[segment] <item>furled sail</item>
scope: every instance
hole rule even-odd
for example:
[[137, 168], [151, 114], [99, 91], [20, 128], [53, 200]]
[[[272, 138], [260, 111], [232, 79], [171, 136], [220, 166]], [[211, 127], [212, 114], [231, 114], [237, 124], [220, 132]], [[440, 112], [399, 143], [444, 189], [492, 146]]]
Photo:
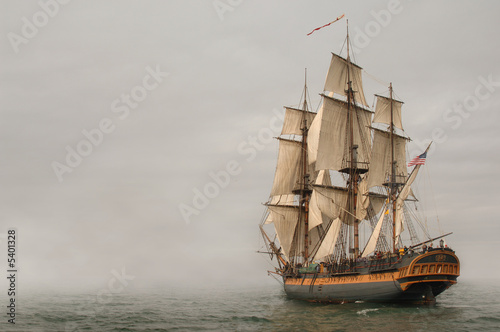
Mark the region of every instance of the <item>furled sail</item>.
[[[370, 169], [368, 175], [368, 188], [371, 188], [375, 186], [380, 186], [384, 183], [388, 182], [391, 171], [391, 144], [390, 133], [385, 131], [373, 128], [373, 144], [370, 165]], [[394, 160], [396, 161], [395, 174], [397, 176], [407, 178], [406, 157], [406, 143], [408, 139], [393, 133], [394, 145]]]
[[[309, 164], [315, 163], [315, 170], [328, 169], [337, 171], [350, 165], [350, 152], [346, 144], [346, 137], [350, 136], [348, 132], [348, 116], [349, 110], [346, 102], [323, 95], [323, 103], [322, 107], [313, 121], [309, 130], [309, 142], [308, 146]], [[371, 150], [370, 141], [370, 125], [372, 112], [358, 107], [354, 107], [353, 112], [353, 144], [358, 145], [357, 156], [357, 163], [368, 165]]]
[[395, 126], [403, 131], [401, 112], [401, 107], [403, 102], [388, 98], [380, 95], [376, 95], [377, 99], [373, 121], [375, 123], [383, 123], [389, 125], [391, 124], [391, 99], [392, 101], [392, 119], [394, 126]]
[[348, 89], [348, 77], [352, 81], [353, 89], [355, 92], [355, 100], [363, 105], [368, 106], [366, 102], [363, 90], [362, 77], [362, 68], [351, 62], [337, 55], [332, 53], [332, 57], [326, 80], [324, 90], [336, 93], [341, 95], [345, 95], [345, 91]]
[[308, 127], [310, 126], [316, 114], [311, 112], [306, 111], [289, 107], [286, 107], [285, 117], [282, 130], [281, 135], [302, 135], [302, 129], [304, 125], [304, 119], [306, 122]]

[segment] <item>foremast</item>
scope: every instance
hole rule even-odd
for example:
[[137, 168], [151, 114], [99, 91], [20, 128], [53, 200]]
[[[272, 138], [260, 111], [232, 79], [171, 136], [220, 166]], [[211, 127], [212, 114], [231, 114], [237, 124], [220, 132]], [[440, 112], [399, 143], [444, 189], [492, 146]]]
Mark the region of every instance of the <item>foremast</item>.
[[[305, 78], [302, 111], [301, 127], [300, 129], [302, 133], [301, 145], [302, 149], [299, 172], [301, 180], [299, 184], [299, 189], [294, 190], [293, 193], [299, 195], [299, 218], [298, 223], [300, 226], [300, 220], [304, 220], [303, 235], [303, 265], [308, 267], [309, 261], [309, 204], [312, 191], [309, 184], [310, 175], [308, 171], [307, 143], [308, 125], [306, 115], [308, 111], [307, 98], [307, 71], [305, 71]], [[299, 237], [302, 232], [298, 232]]]
[[[276, 239], [272, 240], [264, 233], [264, 239], [270, 250], [281, 258], [285, 265], [292, 266], [300, 265], [307, 266], [311, 260], [310, 248], [317, 243], [317, 238], [311, 239], [310, 234], [310, 228], [309, 207], [312, 190], [310, 184], [310, 177], [308, 159], [308, 129], [316, 114], [309, 111], [307, 99], [308, 98], [307, 83], [304, 84], [303, 100], [300, 108], [285, 107], [285, 115], [282, 132], [278, 138], [280, 146], [275, 177], [269, 201], [266, 205], [269, 212], [264, 224], [274, 223]], [[279, 248], [273, 243], [277, 239], [279, 243]]]

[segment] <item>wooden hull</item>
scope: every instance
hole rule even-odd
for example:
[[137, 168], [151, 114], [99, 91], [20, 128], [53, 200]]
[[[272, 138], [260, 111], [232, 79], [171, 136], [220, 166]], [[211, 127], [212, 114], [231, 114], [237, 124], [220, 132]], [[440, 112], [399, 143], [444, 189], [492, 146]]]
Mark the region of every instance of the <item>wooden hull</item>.
[[368, 263], [368, 267], [362, 265], [358, 266], [349, 273], [338, 274], [325, 272], [321, 273], [307, 273], [299, 275], [284, 275], [284, 290], [290, 298], [319, 302], [332, 302], [337, 303], [361, 301], [374, 302], [393, 302], [424, 303], [435, 302], [435, 297], [455, 283], [459, 274], [459, 260], [452, 251], [442, 250], [434, 250], [427, 253], [403, 257], [391, 265], [389, 269], [381, 270], [373, 270]]

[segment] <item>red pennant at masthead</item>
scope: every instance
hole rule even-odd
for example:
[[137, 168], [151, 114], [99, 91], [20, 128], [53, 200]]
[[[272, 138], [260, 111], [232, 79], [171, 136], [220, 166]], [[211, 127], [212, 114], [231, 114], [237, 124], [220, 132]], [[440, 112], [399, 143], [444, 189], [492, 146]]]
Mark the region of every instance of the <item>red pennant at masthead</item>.
[[341, 19], [346, 15], [344, 14], [342, 14], [342, 15], [338, 17], [333, 21], [329, 23], [315, 29], [306, 35], [310, 36], [308, 35], [310, 35], [317, 30], [321, 29], [330, 25], [333, 23], [334, 23]]

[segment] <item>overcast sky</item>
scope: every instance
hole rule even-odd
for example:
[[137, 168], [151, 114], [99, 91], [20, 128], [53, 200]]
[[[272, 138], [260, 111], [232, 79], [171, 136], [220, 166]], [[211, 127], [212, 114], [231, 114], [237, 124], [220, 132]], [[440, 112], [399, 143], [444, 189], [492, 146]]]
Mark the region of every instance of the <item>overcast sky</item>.
[[[398, 98], [405, 101], [403, 115], [406, 133], [413, 139], [408, 151], [415, 157], [432, 138], [435, 142], [419, 184], [430, 223], [438, 216], [443, 232], [455, 232], [446, 240], [462, 259], [462, 277], [498, 277], [499, 269], [487, 259], [498, 252], [500, 228], [496, 208], [499, 201], [498, 174], [500, 139], [500, 46], [498, 42], [500, 4], [493, 1], [354, 1], [145, 1], [39, 1], [0, 1], [1, 24], [0, 131], [0, 231], [3, 235], [1, 255], [5, 252], [5, 232], [12, 227], [17, 228], [21, 287], [102, 286], [112, 277], [111, 271], [125, 269], [135, 286], [161, 282], [169, 287], [182, 283], [268, 283], [266, 259], [254, 253], [262, 244], [258, 228], [273, 179], [277, 153], [277, 141], [268, 139], [284, 105], [297, 106], [301, 97], [306, 66], [313, 111], [317, 109], [332, 51], [338, 53], [345, 37], [345, 19], [309, 36], [305, 34], [345, 13], [349, 21], [355, 61], [366, 70], [365, 93], [371, 105], [374, 93], [384, 93], [390, 81]], [[207, 191], [212, 198], [200, 199], [198, 191]], [[440, 236], [438, 227], [430, 230]]]

